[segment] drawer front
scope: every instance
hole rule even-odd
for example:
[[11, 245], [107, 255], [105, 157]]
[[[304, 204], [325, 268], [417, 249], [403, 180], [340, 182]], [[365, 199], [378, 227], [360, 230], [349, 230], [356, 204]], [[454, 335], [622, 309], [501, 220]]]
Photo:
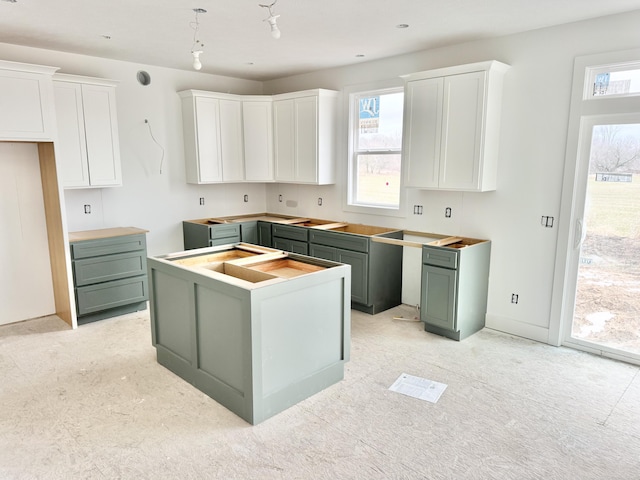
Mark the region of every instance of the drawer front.
[[144, 234], [130, 235], [115, 237], [93, 240], [89, 240], [71, 243], [71, 253], [73, 259], [77, 259], [135, 251], [146, 250], [146, 238]]
[[224, 224], [222, 225], [213, 225], [209, 227], [210, 235], [210, 239], [215, 240], [224, 238], [228, 238], [235, 239], [227, 243], [240, 242], [240, 224]]
[[285, 225], [273, 224], [272, 229], [272, 236], [305, 242], [309, 241], [308, 240], [308, 229], [305, 227], [300, 227]]
[[370, 238], [363, 236], [340, 232], [334, 232], [310, 229], [309, 240], [312, 243], [340, 248], [359, 252], [368, 253], [369, 249]]
[[422, 255], [422, 263], [429, 265], [439, 266], [452, 269], [457, 269], [459, 262], [459, 251], [445, 248], [443, 247], [437, 247], [423, 246]]
[[74, 282], [77, 287], [96, 283], [109, 281], [146, 274], [147, 267], [146, 260], [146, 256], [144, 251], [126, 253], [74, 260], [73, 265]]
[[112, 281], [99, 284], [80, 287], [76, 289], [77, 311], [78, 315], [80, 316], [147, 300], [148, 298], [148, 288], [147, 275]]

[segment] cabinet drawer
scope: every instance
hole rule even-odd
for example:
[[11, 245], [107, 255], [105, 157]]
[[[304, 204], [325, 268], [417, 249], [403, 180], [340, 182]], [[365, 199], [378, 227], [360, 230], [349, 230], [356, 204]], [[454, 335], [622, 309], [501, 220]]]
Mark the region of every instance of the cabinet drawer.
[[148, 290], [147, 275], [140, 276], [92, 285], [80, 287], [76, 289], [77, 310], [79, 316], [88, 314], [147, 300], [148, 298]]
[[210, 240], [215, 240], [225, 238], [230, 238], [231, 240], [227, 243], [240, 242], [240, 224], [225, 224], [223, 225], [217, 225], [209, 227], [210, 235]]
[[430, 265], [439, 266], [452, 269], [457, 269], [459, 261], [459, 251], [440, 247], [423, 246], [422, 255], [422, 263]]
[[146, 251], [146, 238], [144, 234], [138, 235], [130, 235], [108, 238], [75, 242], [71, 244], [71, 253], [73, 259], [77, 259], [135, 251]]
[[309, 239], [310, 243], [336, 247], [359, 252], [368, 253], [370, 240], [369, 237], [340, 232], [335, 232], [316, 230], [311, 229], [309, 235]]
[[134, 252], [73, 260], [73, 270], [75, 285], [80, 286], [109, 281], [146, 274], [146, 258], [144, 250], [138, 252]]
[[308, 229], [305, 227], [301, 227], [286, 225], [274, 224], [272, 227], [272, 236], [305, 242], [309, 241], [308, 240]]

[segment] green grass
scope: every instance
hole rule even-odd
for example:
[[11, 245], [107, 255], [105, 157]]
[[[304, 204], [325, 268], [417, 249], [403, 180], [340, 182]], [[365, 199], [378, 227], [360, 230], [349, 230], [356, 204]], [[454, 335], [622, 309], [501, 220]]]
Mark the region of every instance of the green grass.
[[633, 175], [633, 182], [595, 182], [595, 175], [590, 175], [588, 181], [587, 203], [585, 216], [588, 232], [596, 235], [600, 235], [635, 238], [640, 236], [640, 175]]

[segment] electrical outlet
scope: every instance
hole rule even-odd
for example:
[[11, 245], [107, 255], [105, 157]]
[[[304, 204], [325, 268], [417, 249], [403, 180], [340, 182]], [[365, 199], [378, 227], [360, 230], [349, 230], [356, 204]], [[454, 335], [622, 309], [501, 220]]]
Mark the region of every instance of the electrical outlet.
[[519, 296], [518, 294], [514, 293], [512, 293], [511, 299], [511, 303], [516, 304], [518, 304]]
[[445, 218], [451, 218], [452, 214], [452, 210], [451, 207], [446, 207], [445, 210]]
[[199, 199], [199, 203], [200, 205], [204, 205], [205, 204], [205, 200], [204, 197], [200, 197]]
[[243, 198], [244, 198], [244, 202], [248, 202], [248, 196], [246, 193]]
[[318, 205], [321, 206], [322, 206], [323, 201], [322, 197], [318, 197]]
[[84, 213], [87, 214], [91, 214], [91, 205], [89, 204], [85, 204], [84, 207]]

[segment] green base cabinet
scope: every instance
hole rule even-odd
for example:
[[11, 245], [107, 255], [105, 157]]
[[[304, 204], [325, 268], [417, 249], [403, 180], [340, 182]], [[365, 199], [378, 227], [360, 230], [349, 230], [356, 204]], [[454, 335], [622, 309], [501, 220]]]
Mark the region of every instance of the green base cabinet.
[[[151, 332], [159, 363], [178, 375], [251, 424], [257, 424], [306, 398], [343, 379], [345, 362], [350, 358], [350, 271], [348, 266], [251, 245], [229, 245], [200, 251], [195, 255], [184, 252], [148, 259], [150, 286]], [[283, 262], [286, 278], [277, 278], [276, 269], [268, 268], [268, 262]], [[259, 255], [248, 259], [239, 255], [262, 249], [271, 260], [261, 261]], [[224, 257], [224, 261], [216, 262], [216, 255]], [[234, 264], [234, 253], [239, 260]]]
[[422, 246], [421, 304], [420, 319], [424, 323], [426, 331], [448, 337], [456, 340], [460, 340], [484, 328], [486, 315], [491, 242], [467, 239], [451, 246]]
[[402, 246], [377, 242], [374, 238], [402, 239], [403, 231], [393, 231], [383, 232], [372, 235], [335, 231], [310, 229], [309, 236], [309, 254], [315, 257], [322, 258], [350, 265], [352, 269], [351, 284], [351, 292], [352, 308], [371, 314], [376, 314], [400, 304], [402, 291]]
[[234, 223], [230, 224], [213, 222], [208, 219], [199, 219], [195, 220], [183, 221], [183, 241], [185, 250], [237, 243], [241, 241], [241, 227], [240, 223]]
[[123, 314], [146, 309], [148, 296], [146, 239], [144, 234], [127, 235], [70, 242], [78, 324], [82, 324]]

